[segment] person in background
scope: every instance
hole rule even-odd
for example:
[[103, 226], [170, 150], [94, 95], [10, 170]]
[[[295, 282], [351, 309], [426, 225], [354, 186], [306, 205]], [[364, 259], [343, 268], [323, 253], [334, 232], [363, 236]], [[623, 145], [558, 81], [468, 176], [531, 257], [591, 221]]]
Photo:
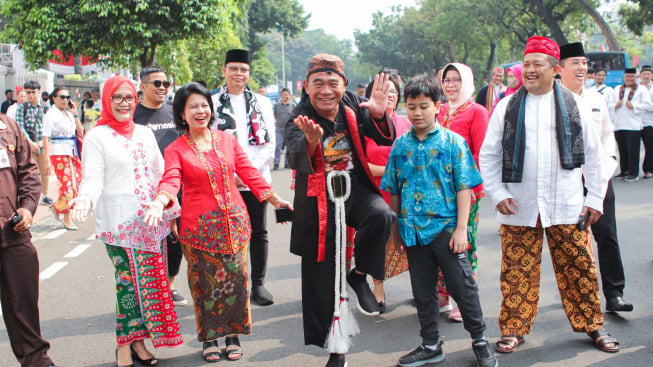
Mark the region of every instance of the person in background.
[[625, 284], [625, 277], [617, 232], [617, 226], [615, 208], [615, 196], [612, 181], [612, 176], [617, 165], [616, 160], [616, 144], [613, 125], [609, 116], [609, 110], [602, 95], [590, 88], [584, 87], [585, 84], [581, 76], [588, 66], [587, 61], [582, 43], [576, 42], [560, 46], [561, 58], [560, 63], [562, 84], [581, 99], [582, 112], [589, 116], [595, 129], [599, 134], [600, 140], [605, 154], [602, 172], [605, 179], [609, 180], [603, 203], [603, 214], [596, 223], [591, 226], [592, 232], [597, 244], [599, 269], [601, 274], [602, 287], [606, 302], [606, 310], [613, 312], [627, 312], [633, 310], [633, 305], [623, 299]]
[[587, 89], [593, 87], [595, 84], [595, 77], [596, 73], [594, 69], [588, 69], [585, 78], [585, 88]]
[[[438, 114], [437, 119], [440, 125], [462, 136], [465, 140], [477, 167], [479, 164], [478, 159], [480, 150], [484, 140], [489, 118], [488, 113], [481, 104], [475, 103], [473, 98], [474, 88], [474, 78], [471, 68], [461, 63], [451, 63], [445, 66], [441, 82], [443, 90], [448, 102], [442, 105]], [[475, 278], [478, 264], [476, 236], [479, 219], [479, 202], [485, 195], [483, 185], [480, 184], [471, 188], [471, 201], [467, 227], [468, 233], [469, 248], [465, 250]], [[439, 299], [440, 311], [450, 309], [449, 295], [444, 278], [441, 271], [439, 278]], [[457, 306], [449, 312], [449, 319], [458, 322], [464, 321], [460, 310]]]
[[[162, 155], [165, 159], [165, 149], [180, 136], [174, 123], [174, 119], [172, 105], [165, 103], [170, 83], [165, 72], [159, 66], [147, 66], [140, 72], [140, 88], [143, 95], [143, 101], [137, 104], [133, 119], [136, 124], [146, 126], [153, 132]], [[178, 275], [183, 255], [176, 231], [177, 222], [171, 223], [173, 229], [167, 237], [167, 260], [169, 285], [173, 302], [177, 306], [187, 305], [187, 300], [175, 288], [175, 277]]]
[[[373, 292], [376, 300], [379, 306], [379, 314], [385, 313], [386, 309], [386, 304], [384, 288], [384, 281], [408, 270], [408, 265], [406, 257], [404, 253], [397, 250], [396, 246], [389, 240], [386, 245], [385, 266], [385, 275], [383, 279], [373, 279], [374, 287]], [[386, 108], [386, 113], [394, 127], [397, 138], [410, 130], [412, 125], [408, 119], [402, 116], [397, 115], [395, 111], [401, 99], [400, 90], [400, 79], [397, 73], [390, 73], [388, 83], [388, 98]], [[368, 165], [373, 178], [373, 182], [378, 189], [381, 182], [392, 146], [384, 145], [379, 145], [372, 139], [366, 136], [366, 156], [368, 161]], [[370, 83], [366, 89], [366, 93], [365, 98], [371, 98], [373, 84]], [[384, 191], [380, 192], [389, 206], [390, 204], [390, 194]]]
[[51, 102], [49, 93], [47, 91], [43, 91], [41, 94], [41, 103], [43, 107], [44, 111], [44, 113], [47, 113], [49, 110], [51, 106]]
[[[270, 101], [265, 97], [252, 92], [247, 85], [249, 80], [251, 58], [248, 50], [234, 49], [227, 52], [224, 66], [222, 70], [226, 83], [213, 97], [216, 121], [212, 127], [229, 132], [235, 135], [247, 154], [249, 159], [265, 178], [267, 182], [271, 184], [270, 163], [274, 160], [276, 135], [273, 108]], [[267, 228], [267, 201], [260, 201], [240, 179], [235, 179], [245, 202], [251, 223], [251, 238], [249, 245], [251, 264], [251, 301], [261, 306], [267, 306], [273, 304], [273, 296], [264, 285], [267, 271], [268, 248], [269, 244]]]
[[653, 84], [652, 80], [653, 76], [653, 68], [649, 65], [645, 65], [640, 71], [641, 86], [647, 90], [649, 94], [651, 102], [642, 114], [642, 139], [645, 149], [645, 158], [642, 167], [644, 179], [648, 179], [653, 178]]
[[598, 349], [612, 353], [620, 351], [619, 342], [604, 329], [596, 267], [594, 260], [589, 229], [583, 227], [583, 222], [592, 225], [600, 218], [608, 182], [602, 171], [605, 155], [593, 123], [586, 114], [580, 113], [580, 99], [557, 82], [553, 77], [560, 72], [560, 48], [554, 41], [545, 37], [535, 36], [528, 39], [524, 52], [522, 76], [525, 86], [512, 95], [500, 101], [491, 117], [486, 136], [480, 154], [480, 167], [485, 189], [497, 212], [497, 220], [501, 224], [502, 260], [500, 276], [500, 287], [503, 297], [498, 321], [502, 337], [496, 342], [495, 351], [502, 353], [514, 353], [532, 329], [538, 309], [543, 239], [545, 233], [564, 310], [573, 331], [586, 333]]
[[87, 132], [91, 129], [96, 126], [97, 122], [101, 115], [102, 114], [92, 107], [95, 105], [92, 99], [89, 99], [85, 101], [86, 106], [84, 116], [84, 121], [83, 126], [86, 132]]
[[595, 84], [590, 88], [596, 91], [602, 95], [603, 95], [609, 106], [613, 93], [613, 88], [612, 88], [605, 84], [606, 76], [607, 78], [607, 73], [605, 69], [601, 68], [597, 68], [595, 71]]
[[489, 112], [491, 114], [493, 108], [500, 99], [500, 94], [505, 91], [505, 87], [502, 83], [504, 78], [504, 70], [502, 66], [498, 66], [493, 69], [492, 76], [492, 82], [481, 88], [478, 93], [476, 97], [476, 103], [477, 103], [485, 107]]
[[260, 86], [257, 90], [257, 94], [264, 96], [266, 96], [266, 88], [262, 86]]
[[6, 101], [4, 101], [0, 107], [0, 113], [5, 114], [7, 113], [8, 108], [12, 105], [16, 103], [16, 102], [13, 98], [13, 90], [9, 89], [8, 88], [5, 92], [6, 97]]
[[[39, 262], [36, 248], [32, 245], [30, 229], [33, 223], [33, 217], [38, 205], [41, 185], [37, 166], [32, 157], [33, 153], [28, 140], [15, 121], [4, 115], [0, 115], [0, 192], [0, 302], [10, 344], [13, 352], [20, 365], [26, 367], [53, 367], [54, 364], [48, 355], [50, 344], [41, 335], [38, 301], [39, 295]], [[10, 221], [17, 214], [21, 217], [16, 223]], [[2, 359], [11, 364], [6, 355]]]
[[615, 134], [619, 152], [620, 168], [620, 173], [614, 178], [619, 179], [623, 179], [628, 182], [633, 182], [639, 180], [640, 144], [642, 125], [642, 113], [644, 113], [651, 103], [651, 98], [648, 89], [637, 84], [636, 77], [637, 70], [634, 68], [629, 68], [624, 71], [624, 84], [621, 85], [614, 89], [609, 105], [612, 112]]
[[356, 94], [359, 96], [364, 97], [366, 92], [366, 87], [362, 84], [358, 84], [356, 88]]
[[40, 84], [35, 80], [29, 80], [23, 85], [27, 96], [27, 101], [17, 107], [16, 114], [16, 121], [28, 138], [32, 152], [36, 154], [36, 159], [41, 177], [41, 187], [42, 193], [41, 204], [50, 206], [54, 203], [51, 198], [47, 196], [49, 185], [49, 177], [51, 168], [49, 159], [43, 147], [44, 146], [42, 133], [43, 127], [43, 117], [46, 112], [40, 102]]
[[164, 170], [164, 162], [153, 133], [148, 128], [134, 124], [133, 117], [136, 104], [136, 90], [130, 80], [123, 76], [117, 75], [108, 79], [103, 87], [102, 116], [97, 125], [85, 137], [82, 155], [82, 180], [77, 197], [69, 202], [72, 212], [72, 219], [76, 221], [85, 220], [94, 210], [96, 219], [95, 228], [96, 239], [103, 242], [115, 272], [116, 320], [115, 327], [117, 348], [116, 357], [118, 366], [132, 366], [135, 360], [146, 366], [156, 366], [159, 361], [145, 346], [144, 339], [149, 338], [155, 348], [180, 346], [183, 342], [168, 284], [166, 261], [166, 245], [164, 240], [170, 231], [169, 219], [179, 215], [178, 205], [166, 214], [166, 221], [153, 228], [145, 223], [142, 203], [154, 200], [156, 189]]
[[80, 153], [77, 141], [77, 136], [84, 136], [84, 130], [76, 114], [76, 107], [70, 99], [70, 92], [63, 87], [55, 87], [52, 93], [52, 107], [43, 117], [43, 128], [44, 150], [49, 157], [53, 169], [59, 183], [59, 197], [53, 204], [51, 208], [56, 220], [60, 220], [66, 230], [79, 230], [71, 219], [68, 202], [77, 196], [78, 188], [82, 178]]
[[101, 100], [100, 99], [100, 92], [99, 88], [95, 87], [91, 92], [91, 98], [94, 102], [93, 107], [96, 111], [101, 112], [103, 107], [102, 104], [103, 104]]
[[194, 301], [198, 340], [203, 343], [202, 358], [208, 362], [216, 362], [222, 359], [217, 338], [225, 337], [227, 359], [232, 361], [240, 359], [243, 355], [238, 334], [248, 335], [252, 333], [251, 311], [248, 295], [247, 253], [251, 230], [246, 205], [236, 184], [240, 180], [251, 189], [251, 194], [256, 200], [268, 201], [276, 208], [292, 208], [290, 204], [277, 196], [259, 171], [249, 160], [237, 137], [229, 133], [209, 128], [215, 117], [210, 92], [198, 83], [192, 82], [183, 86], [177, 91], [173, 105], [174, 121], [179, 130], [186, 133], [165, 148], [165, 171], [152, 202], [146, 204], [145, 221], [151, 225], [158, 225], [163, 219], [161, 211], [174, 205], [179, 188], [184, 186], [179, 236], [188, 265], [188, 281]]
[[[290, 122], [290, 117], [295, 107], [295, 103], [290, 100], [290, 91], [286, 88], [282, 88], [280, 96], [280, 101], [274, 106], [273, 110], [276, 123], [276, 135], [274, 164], [273, 169], [275, 170], [279, 169], [281, 152], [285, 147], [285, 132], [287, 124]], [[285, 154], [284, 163], [284, 168], [288, 168], [288, 161], [287, 154]]]
[[515, 64], [507, 69], [507, 74], [506, 72], [507, 79], [507, 86], [506, 91], [502, 94], [501, 98], [514, 94], [517, 90], [523, 86], [522, 75], [522, 64]]
[[8, 107], [7, 114], [10, 117], [15, 121], [16, 119], [16, 112], [17, 108], [19, 105], [23, 105], [27, 100], [27, 96], [25, 91], [23, 87], [17, 91], [16, 101], [17, 102]]

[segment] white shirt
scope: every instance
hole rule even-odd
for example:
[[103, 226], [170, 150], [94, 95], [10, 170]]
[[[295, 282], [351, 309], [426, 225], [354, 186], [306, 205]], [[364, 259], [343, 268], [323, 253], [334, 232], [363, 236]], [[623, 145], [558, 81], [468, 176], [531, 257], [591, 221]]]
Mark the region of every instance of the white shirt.
[[607, 103], [609, 104], [613, 94], [613, 88], [612, 88], [605, 84], [601, 84], [603, 85], [597, 87], [596, 85], [595, 85], [588, 89], [590, 89], [595, 91], [602, 95]]
[[7, 115], [13, 119], [15, 122], [16, 116], [16, 110], [18, 105], [19, 105], [18, 103], [14, 103], [9, 107], [7, 111]]
[[[49, 154], [59, 156], [74, 156], [74, 151], [76, 144], [76, 128], [75, 117], [70, 111], [61, 111], [57, 106], [50, 108], [43, 118], [43, 129], [42, 136], [50, 138], [50, 147]], [[59, 140], [55, 138], [71, 138], [73, 139]]]
[[643, 127], [653, 127], [653, 85], [649, 86], [640, 85], [640, 88], [645, 88], [648, 90], [649, 94], [650, 102], [648, 106], [644, 108], [644, 110], [641, 115], [642, 123]]
[[603, 178], [608, 180], [612, 177], [617, 166], [616, 155], [617, 155], [616, 140], [614, 134], [614, 126], [610, 118], [609, 110], [604, 98], [601, 94], [594, 90], [590, 89], [583, 89], [579, 98], [582, 100], [581, 111], [589, 115], [594, 124], [594, 130], [598, 133], [605, 155], [602, 166]]
[[[256, 99], [261, 110], [270, 141], [261, 145], [255, 145], [249, 144], [248, 137], [249, 133], [248, 128], [248, 117], [246, 107], [245, 94], [234, 95], [229, 93], [230, 102], [233, 108], [236, 119], [236, 130], [225, 130], [236, 135], [241, 146], [242, 146], [253, 166], [257, 168], [269, 185], [271, 181], [270, 164], [274, 158], [276, 134], [275, 131], [275, 122], [272, 104], [267, 98], [256, 94], [252, 94]], [[214, 97], [214, 105], [217, 105], [216, 94]], [[242, 188], [241, 191], [249, 191], [249, 188]]]
[[619, 100], [619, 94], [620, 86], [614, 89], [612, 98], [609, 104], [609, 106], [613, 113], [613, 121], [616, 130], [641, 131], [642, 127], [642, 121], [641, 114], [648, 108], [651, 101], [647, 88], [642, 86], [638, 87], [630, 102], [633, 104], [633, 108], [629, 108], [625, 105], [631, 90], [630, 86], [625, 88], [622, 103], [619, 108], [615, 108], [616, 104]]
[[[152, 228], [142, 223], [144, 212], [141, 203], [153, 200], [157, 192], [158, 183], [164, 171], [164, 161], [152, 131], [145, 126], [135, 125], [131, 141], [120, 135], [105, 124], [92, 129], [86, 134], [82, 154], [82, 180], [79, 190], [79, 196], [89, 198], [96, 213], [96, 238], [110, 244], [131, 247], [130, 242], [138, 242], [138, 236], [149, 235], [151, 240], [159, 241], [169, 233], [169, 226], [165, 220], [163, 226]], [[180, 207], [174, 206], [169, 213], [168, 219], [178, 216]]]
[[[598, 136], [586, 114], [581, 113], [581, 121], [583, 132], [585, 163], [581, 168], [570, 170], [561, 168], [557, 139], [553, 95], [552, 91], [544, 95], [527, 94], [525, 117], [526, 137], [523, 175], [521, 183], [502, 183], [502, 144], [504, 125], [504, 118], [509, 101], [515, 94], [501, 100], [492, 114], [485, 139], [480, 152], [480, 169], [484, 182], [485, 190], [495, 206], [504, 199], [514, 198], [518, 206], [514, 215], [504, 215], [497, 212], [497, 218], [500, 223], [508, 225], [536, 227], [538, 215], [544, 228], [554, 225], [577, 223], [584, 205], [603, 212], [603, 199], [608, 181], [602, 177], [601, 166], [601, 159], [604, 155]], [[585, 176], [588, 193], [584, 198], [582, 176]], [[578, 104], [581, 100], [575, 95]]]

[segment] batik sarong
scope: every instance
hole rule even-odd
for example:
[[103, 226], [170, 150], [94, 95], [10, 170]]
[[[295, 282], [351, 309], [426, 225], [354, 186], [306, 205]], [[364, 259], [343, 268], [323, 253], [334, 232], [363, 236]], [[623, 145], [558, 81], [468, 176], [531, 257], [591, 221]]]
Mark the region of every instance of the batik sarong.
[[53, 207], [58, 214], [69, 214], [69, 209], [68, 202], [72, 199], [77, 197], [78, 188], [81, 181], [81, 159], [72, 156], [58, 155], [53, 155], [49, 157], [59, 184], [59, 198], [54, 202]]

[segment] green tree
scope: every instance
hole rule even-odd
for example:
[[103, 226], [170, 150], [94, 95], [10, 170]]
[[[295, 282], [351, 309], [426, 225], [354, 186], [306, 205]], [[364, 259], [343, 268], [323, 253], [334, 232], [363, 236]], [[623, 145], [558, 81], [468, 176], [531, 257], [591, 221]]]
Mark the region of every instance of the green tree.
[[308, 25], [310, 14], [304, 14], [304, 8], [298, 0], [252, 0], [247, 13], [247, 43], [252, 57], [256, 58], [258, 52], [265, 46], [265, 42], [261, 39], [261, 35], [275, 31], [287, 38], [293, 38], [301, 34]]
[[636, 35], [641, 36], [647, 25], [653, 25], [653, 1], [647, 0], [629, 0], [628, 2], [633, 4], [622, 4], [620, 8], [619, 13], [623, 18], [627, 27], [635, 33]]
[[109, 57], [109, 62], [125, 65], [129, 63], [129, 59], [136, 59], [142, 67], [153, 63], [157, 47], [171, 41], [205, 35], [212, 30], [221, 30], [234, 28], [233, 21], [239, 12], [238, 0], [157, 0], [153, 1], [139, 0], [124, 0], [120, 1], [104, 0], [56, 1], [42, 0], [5, 0], [2, 9], [2, 16], [7, 21], [6, 36], [8, 40], [22, 44], [26, 59], [32, 65], [41, 65], [51, 58], [53, 50], [58, 49], [65, 55], [83, 55], [91, 57]]

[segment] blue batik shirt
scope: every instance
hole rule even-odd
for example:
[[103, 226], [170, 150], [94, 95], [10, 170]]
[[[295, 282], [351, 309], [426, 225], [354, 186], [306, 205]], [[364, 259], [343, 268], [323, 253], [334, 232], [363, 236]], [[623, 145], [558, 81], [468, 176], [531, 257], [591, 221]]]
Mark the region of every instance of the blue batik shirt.
[[443, 127], [437, 121], [434, 128], [420, 141], [412, 129], [397, 139], [391, 150], [380, 188], [394, 195], [401, 195], [401, 208], [398, 218], [399, 232], [407, 247], [419, 245], [427, 245], [433, 241], [442, 230], [454, 232], [457, 221], [457, 210], [456, 193], [461, 190], [470, 189], [482, 183], [481, 176], [466, 142], [463, 137]]

